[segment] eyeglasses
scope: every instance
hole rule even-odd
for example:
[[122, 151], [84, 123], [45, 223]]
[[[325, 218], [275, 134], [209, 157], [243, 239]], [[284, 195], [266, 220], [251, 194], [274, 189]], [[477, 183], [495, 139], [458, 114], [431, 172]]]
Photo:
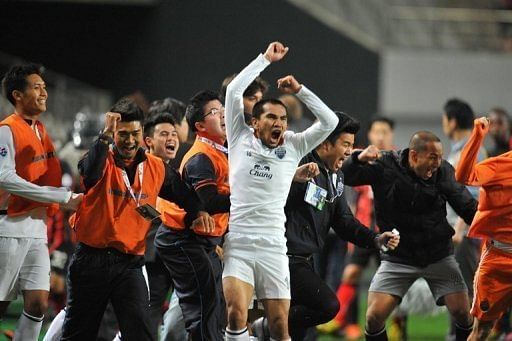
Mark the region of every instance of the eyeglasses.
[[219, 108], [213, 108], [205, 114], [204, 113], [203, 118], [205, 118], [210, 115], [216, 116], [217, 115], [224, 111], [226, 109], [222, 106]]

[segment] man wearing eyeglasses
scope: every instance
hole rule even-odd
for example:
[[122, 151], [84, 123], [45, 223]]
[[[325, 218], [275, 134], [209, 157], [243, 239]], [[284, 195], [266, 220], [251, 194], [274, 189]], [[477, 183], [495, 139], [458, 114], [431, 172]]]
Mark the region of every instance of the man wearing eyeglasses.
[[156, 233], [155, 244], [159, 254], [170, 273], [181, 307], [187, 331], [191, 340], [223, 340], [223, 330], [225, 326], [225, 307], [222, 290], [222, 266], [220, 257], [216, 251], [227, 228], [229, 210], [230, 206], [229, 195], [227, 149], [224, 145], [226, 138], [224, 119], [224, 109], [216, 93], [209, 91], [201, 91], [191, 99], [186, 111], [186, 117], [190, 127], [197, 135], [194, 143], [183, 159], [180, 168], [184, 181], [195, 190], [202, 203], [215, 220], [215, 229], [206, 232], [184, 228], [184, 211], [175, 206], [159, 201], [158, 208], [162, 215], [162, 224]]
[[342, 169], [345, 176], [345, 183], [350, 186], [371, 185], [374, 193], [374, 201], [377, 223], [381, 231], [388, 231], [395, 228], [400, 232], [401, 244], [394, 250], [381, 254], [382, 262], [372, 280], [369, 290], [366, 318], [366, 340], [387, 340], [385, 321], [416, 279], [423, 277], [427, 282], [438, 305], [445, 305], [456, 322], [456, 340], [466, 340], [472, 329], [472, 318], [469, 313], [469, 305], [468, 290], [453, 254], [452, 238], [454, 231], [446, 218], [446, 202], [450, 204], [456, 212], [467, 224], [471, 224], [477, 208], [477, 202], [471, 195], [465, 186], [455, 181], [454, 169], [447, 161], [442, 159], [443, 151], [440, 139], [433, 133], [426, 131], [419, 131], [413, 135], [409, 143], [409, 148], [399, 151], [379, 151], [373, 144], [363, 151], [354, 152], [344, 163]]
[[[399, 243], [399, 236], [394, 236], [390, 231], [379, 235], [355, 219], [346, 201], [344, 192], [343, 175], [340, 169], [343, 161], [351, 155], [355, 135], [359, 129], [359, 122], [344, 113], [336, 112], [339, 122], [334, 131], [317, 147], [301, 160], [301, 165], [312, 162], [317, 163], [320, 173], [307, 183], [292, 183], [285, 208], [286, 218], [286, 233], [290, 273], [291, 303], [288, 322], [290, 335], [293, 340], [303, 340], [308, 328], [331, 320], [339, 310], [339, 304], [335, 294], [313, 268], [313, 254], [321, 252], [331, 226], [340, 238], [365, 248], [379, 248], [384, 245], [393, 250]], [[254, 323], [253, 329], [260, 338], [264, 336], [265, 320], [261, 319]]]

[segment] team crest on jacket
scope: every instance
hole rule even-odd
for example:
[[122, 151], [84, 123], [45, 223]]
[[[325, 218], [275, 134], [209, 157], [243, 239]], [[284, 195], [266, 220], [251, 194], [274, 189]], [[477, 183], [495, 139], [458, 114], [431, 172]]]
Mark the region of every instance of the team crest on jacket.
[[8, 151], [7, 147], [3, 146], [0, 146], [0, 157], [4, 157], [7, 156], [8, 152]]
[[343, 194], [344, 188], [344, 183], [341, 181], [339, 181], [336, 188], [337, 194], [337, 196], [341, 196]]
[[275, 153], [276, 155], [279, 159], [283, 159], [286, 154], [286, 149], [284, 147], [280, 146], [275, 149]]

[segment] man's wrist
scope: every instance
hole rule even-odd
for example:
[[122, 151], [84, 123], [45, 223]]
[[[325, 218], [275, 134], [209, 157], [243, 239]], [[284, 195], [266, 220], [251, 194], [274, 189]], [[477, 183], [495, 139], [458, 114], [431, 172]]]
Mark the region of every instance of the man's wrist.
[[102, 132], [99, 136], [99, 138], [98, 138], [101, 143], [108, 145], [114, 142], [113, 139], [113, 135], [112, 135], [108, 133]]
[[356, 163], [363, 164], [367, 162], [362, 160], [358, 157], [361, 155], [362, 151], [355, 151], [357, 152], [353, 152], [352, 155], [353, 161]]
[[374, 238], [374, 244], [377, 249], [381, 248], [380, 247], [380, 238], [381, 234], [379, 233], [380, 234], [376, 234]]

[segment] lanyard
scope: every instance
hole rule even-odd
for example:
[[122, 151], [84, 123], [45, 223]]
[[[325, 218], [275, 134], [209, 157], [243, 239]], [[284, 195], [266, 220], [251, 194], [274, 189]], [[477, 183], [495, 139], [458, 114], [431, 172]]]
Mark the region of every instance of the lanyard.
[[219, 144], [205, 137], [200, 136], [196, 137], [202, 142], [210, 145], [216, 149], [226, 154], [228, 154], [228, 149], [222, 145]]
[[138, 167], [139, 183], [140, 189], [137, 199], [132, 188], [129, 181], [128, 176], [125, 169], [122, 169], [122, 176], [125, 184], [131, 196], [134, 200], [138, 208], [140, 205], [140, 201], [142, 194], [143, 173], [143, 162], [139, 162], [137, 169]]
[[[337, 189], [337, 174], [335, 173], [330, 173], [326, 168], [327, 176], [328, 194], [330, 191], [330, 194], [331, 198], [326, 201], [332, 203], [335, 199], [341, 195]], [[313, 178], [309, 181], [316, 185], [316, 182], [314, 178]]]

